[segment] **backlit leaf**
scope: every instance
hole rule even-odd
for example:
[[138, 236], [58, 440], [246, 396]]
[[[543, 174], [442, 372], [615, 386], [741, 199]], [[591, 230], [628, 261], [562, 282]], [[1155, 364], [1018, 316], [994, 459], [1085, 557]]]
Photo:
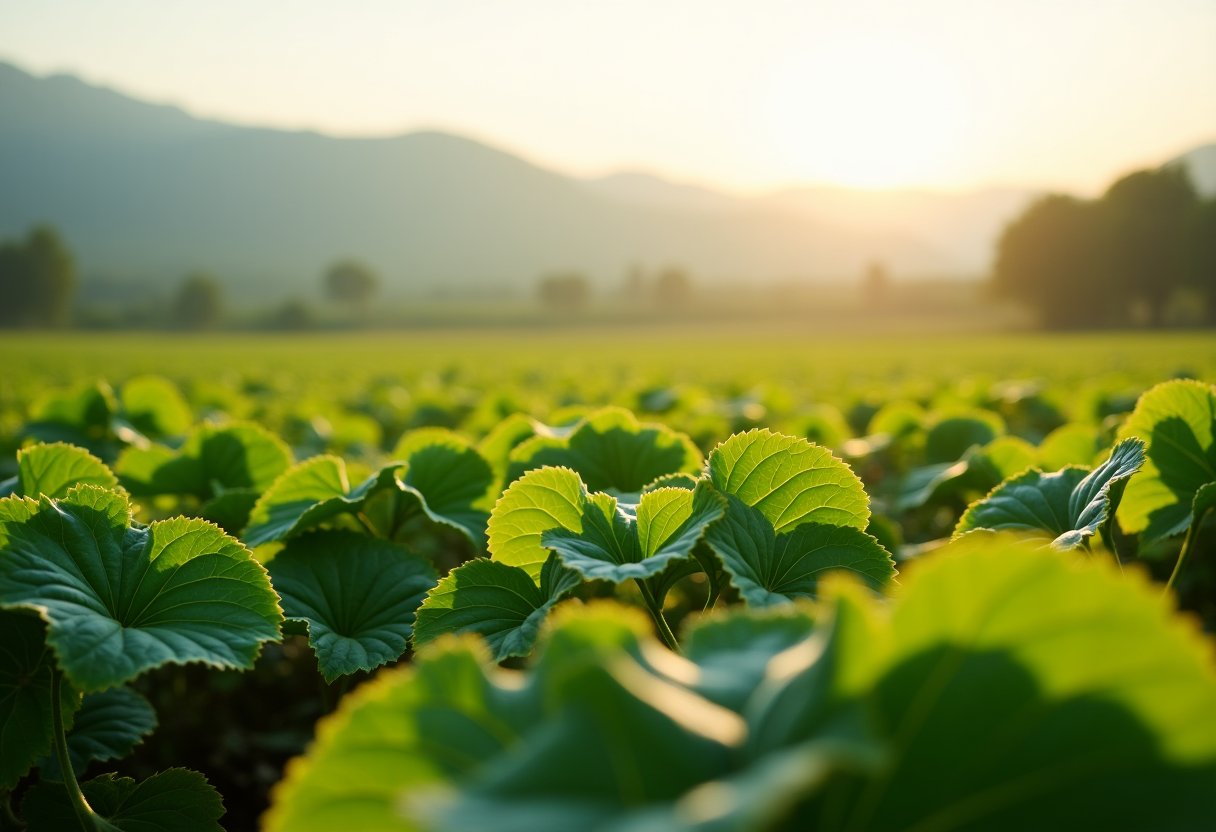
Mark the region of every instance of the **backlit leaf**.
[[1133, 412], [1120, 431], [1120, 437], [1139, 436], [1146, 444], [1147, 461], [1139, 474], [1130, 481], [1118, 512], [1118, 518], [1125, 531], [1141, 533], [1141, 545], [1184, 532], [1192, 521], [1192, 505], [1196, 494], [1203, 485], [1216, 481], [1216, 389], [1206, 384], [1189, 380], [1175, 380], [1158, 385], [1142, 395]]
[[[142, 695], [127, 687], [121, 686], [84, 696], [72, 728], [67, 734], [67, 748], [75, 774], [79, 777], [83, 775], [89, 762], [126, 757], [149, 734], [155, 730], [157, 723], [156, 715], [150, 703]], [[43, 780], [62, 781], [62, 776], [57, 757], [53, 750], [38, 760], [39, 774]]]
[[[225, 812], [221, 797], [201, 773], [173, 767], [138, 783], [134, 779], [105, 774], [81, 784], [81, 789], [90, 807], [114, 829], [124, 832], [224, 832], [218, 822]], [[22, 802], [22, 814], [29, 825], [28, 832], [84, 832], [62, 784], [44, 783], [32, 788]]]
[[490, 465], [473, 446], [452, 432], [436, 428], [417, 430], [403, 436], [394, 451], [394, 457], [405, 464], [398, 470], [398, 485], [403, 491], [416, 497], [420, 507], [432, 521], [449, 525], [461, 531], [481, 550], [486, 546], [486, 524], [489, 517], [489, 510], [498, 494], [489, 492], [497, 480]]
[[82, 448], [62, 443], [37, 445], [17, 451], [19, 470], [18, 478], [14, 492], [18, 496], [37, 497], [44, 495], [53, 498], [63, 497], [72, 486], [79, 484], [95, 485], [104, 488], [115, 488], [118, 484], [117, 478], [101, 460]]
[[130, 379], [123, 384], [120, 397], [124, 416], [139, 431], [150, 436], [183, 436], [193, 424], [193, 415], [187, 403], [176, 386], [169, 380], [159, 376], [147, 375]]

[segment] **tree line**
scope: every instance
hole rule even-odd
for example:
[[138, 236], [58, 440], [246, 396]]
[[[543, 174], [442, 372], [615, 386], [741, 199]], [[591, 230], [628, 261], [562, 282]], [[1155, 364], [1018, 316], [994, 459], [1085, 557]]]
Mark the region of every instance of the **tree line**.
[[992, 284], [998, 296], [1018, 301], [1034, 309], [1047, 329], [1074, 329], [1137, 324], [1154, 326], [1203, 320], [1216, 324], [1216, 198], [1200, 199], [1184, 166], [1171, 166], [1139, 171], [1119, 179], [1095, 200], [1055, 194], [1038, 199], [1006, 227], [997, 245]]

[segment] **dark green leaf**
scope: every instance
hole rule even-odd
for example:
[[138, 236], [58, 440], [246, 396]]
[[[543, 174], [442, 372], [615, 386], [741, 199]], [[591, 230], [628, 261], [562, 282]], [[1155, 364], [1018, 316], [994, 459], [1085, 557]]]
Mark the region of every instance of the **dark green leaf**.
[[179, 518], [133, 528], [126, 495], [83, 484], [70, 490], [63, 500], [16, 498], [0, 499], [0, 607], [34, 609], [48, 622], [47, 642], [55, 649], [61, 667], [82, 690], [95, 691], [123, 683], [146, 670], [167, 663], [203, 662], [217, 667], [250, 668], [262, 642], [277, 639], [282, 618], [265, 571], [245, 547], [203, 520]]
[[[45, 624], [34, 614], [0, 609], [0, 789], [13, 789], [39, 757], [52, 751], [54, 735], [51, 708], [52, 675], [55, 665], [53, 653], [45, 643]], [[69, 683], [61, 685], [61, 707], [68, 725], [80, 704], [80, 695]]]
[[[113, 828], [125, 832], [224, 832], [218, 822], [224, 813], [221, 797], [201, 773], [173, 767], [139, 783], [129, 778], [104, 774], [80, 785], [89, 807]], [[22, 802], [22, 813], [29, 825], [28, 832], [83, 832], [63, 786], [56, 783], [46, 783], [32, 788]]]
[[[84, 696], [72, 728], [67, 734], [67, 746], [73, 769], [78, 778], [83, 775], [89, 762], [126, 757], [149, 734], [155, 730], [157, 723], [156, 715], [151, 705], [142, 695], [127, 687], [117, 687]], [[59, 781], [63, 780], [56, 753], [50, 752], [38, 760], [39, 774], [43, 780]]]
[[485, 638], [497, 662], [511, 656], [526, 656], [531, 652], [545, 618], [554, 605], [582, 582], [579, 573], [563, 567], [555, 555], [551, 555], [541, 570], [539, 586], [524, 569], [485, 559], [475, 559], [453, 570], [428, 595], [418, 611], [414, 640], [417, 645], [423, 645], [447, 634], [475, 633]]
[[394, 457], [405, 464], [398, 470], [398, 485], [403, 491], [416, 497], [421, 509], [432, 521], [448, 525], [462, 531], [480, 550], [486, 546], [486, 525], [496, 492], [490, 493], [497, 480], [490, 465], [475, 448], [454, 433], [439, 428], [429, 428], [405, 434], [394, 451]]
[[987, 418], [959, 416], [945, 419], [933, 427], [929, 432], [925, 441], [925, 459], [930, 464], [951, 463], [959, 460], [970, 447], [986, 445], [996, 438], [998, 432]]
[[701, 453], [688, 437], [661, 425], [641, 423], [628, 411], [617, 408], [607, 408], [591, 415], [581, 422], [570, 435], [564, 438], [537, 436], [522, 443], [511, 454], [507, 480], [514, 481], [528, 471], [546, 466], [565, 467], [577, 472], [591, 492], [612, 492], [617, 495], [635, 494], [663, 475], [679, 473], [697, 474], [702, 466]]
[[437, 583], [434, 569], [428, 562], [401, 546], [346, 531], [320, 531], [293, 538], [268, 566], [274, 588], [280, 596], [285, 617], [308, 622], [310, 646], [315, 650], [321, 672], [328, 681], [362, 670], [371, 670], [403, 655], [414, 627], [415, 613], [426, 594]]
[[140, 432], [150, 436], [183, 436], [193, 424], [193, 415], [189, 406], [175, 385], [167, 379], [157, 376], [147, 375], [130, 379], [122, 385], [121, 400], [124, 416]]
[[1132, 477], [1144, 462], [1144, 443], [1136, 438], [1128, 438], [1115, 447], [1110, 458], [1091, 472], [1084, 468], [1070, 467], [1049, 475], [1034, 468], [1003, 483], [983, 500], [973, 504], [961, 518], [955, 530], [955, 536], [978, 529], [998, 531], [1017, 531], [1050, 535], [1054, 548], [1067, 549], [1080, 545], [1103, 525], [1111, 510], [1111, 490]]

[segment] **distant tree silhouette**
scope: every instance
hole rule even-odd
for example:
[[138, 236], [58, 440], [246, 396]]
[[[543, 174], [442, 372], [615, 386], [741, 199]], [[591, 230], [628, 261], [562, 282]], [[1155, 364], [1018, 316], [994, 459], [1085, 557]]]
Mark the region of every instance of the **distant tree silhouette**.
[[690, 297], [692, 292], [692, 283], [688, 273], [678, 267], [669, 267], [660, 272], [656, 277], [654, 283], [654, 294], [659, 303], [665, 306], [672, 307], [684, 305]]
[[48, 225], [33, 227], [23, 240], [7, 240], [0, 247], [0, 326], [57, 326], [66, 323], [69, 316], [71, 300], [76, 284], [74, 259], [56, 231]]
[[1094, 204], [1063, 195], [1051, 195], [1039, 199], [1007, 227], [998, 242], [994, 275], [994, 287], [998, 295], [1019, 301], [1039, 311], [1043, 325], [1054, 329], [1088, 327], [1100, 324], [1104, 319], [1107, 305], [1102, 289], [1101, 247], [1102, 239], [1101, 217]]
[[1183, 227], [1196, 201], [1196, 193], [1184, 167], [1167, 166], [1159, 169], [1140, 171], [1121, 178], [1110, 187], [1099, 202], [1105, 224], [1104, 265], [1118, 295], [1127, 300], [1140, 301], [1147, 305], [1152, 323], [1160, 323], [1166, 302], [1180, 284], [1181, 242]]
[[1180, 281], [1183, 286], [1201, 294], [1204, 300], [1208, 321], [1216, 324], [1216, 198], [1194, 204], [1183, 225], [1180, 264]]
[[287, 331], [303, 331], [313, 328], [316, 322], [312, 311], [307, 303], [299, 299], [289, 299], [276, 311], [270, 321], [271, 328]]
[[379, 287], [379, 279], [374, 271], [364, 264], [353, 260], [347, 260], [333, 264], [324, 276], [324, 287], [326, 296], [333, 301], [362, 309], [376, 293]]
[[179, 287], [172, 308], [172, 321], [179, 328], [190, 330], [201, 330], [215, 327], [223, 317], [223, 289], [218, 280], [208, 274], [196, 273], [187, 277]]
[[585, 305], [590, 296], [590, 284], [585, 276], [576, 272], [569, 272], [550, 275], [541, 279], [538, 288], [538, 295], [544, 304], [555, 309], [567, 311], [577, 310]]

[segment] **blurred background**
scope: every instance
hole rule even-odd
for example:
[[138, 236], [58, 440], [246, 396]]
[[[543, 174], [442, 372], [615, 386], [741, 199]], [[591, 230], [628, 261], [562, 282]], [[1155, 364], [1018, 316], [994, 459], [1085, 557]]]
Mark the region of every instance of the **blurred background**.
[[785, 319], [824, 328], [987, 330], [1205, 326], [1216, 322], [1216, 8], [1210, 0], [1025, 0], [894, 2], [485, 2], [207, 2], [0, 0], [0, 326], [100, 329], [283, 330]]
[[1216, 321], [1216, 10], [1211, 0], [918, 2], [615, 2], [607, 4], [364, 1], [338, 8], [321, 2], [0, 0], [0, 324], [8, 327], [283, 329], [541, 324], [788, 318], [836, 327], [904, 324], [956, 328], [1201, 326]]

